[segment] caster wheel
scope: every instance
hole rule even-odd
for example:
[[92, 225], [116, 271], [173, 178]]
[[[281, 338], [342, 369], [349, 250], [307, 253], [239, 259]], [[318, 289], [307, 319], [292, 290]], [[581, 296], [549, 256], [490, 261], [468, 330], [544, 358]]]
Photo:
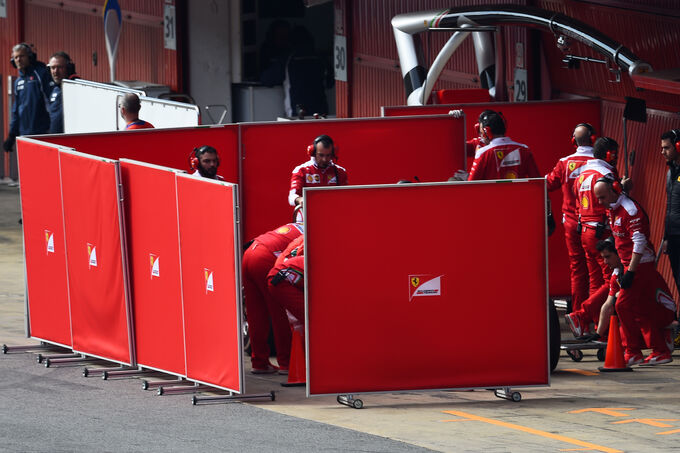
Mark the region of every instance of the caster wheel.
[[142, 382], [142, 390], [146, 390], [150, 387], [148, 385], [148, 381], [144, 380]]
[[272, 391], [270, 392], [271, 396], [271, 401], [275, 401], [276, 396], [274, 391]]
[[511, 396], [513, 402], [520, 402], [522, 398], [520, 393], [518, 392], [513, 392]]
[[43, 358], [42, 354], [37, 354], [36, 358], [37, 362], [38, 363], [42, 363], [43, 359]]
[[157, 395], [161, 396], [162, 394], [163, 396], [163, 387], [159, 387], [157, 391]]
[[2, 345], [2, 350], [3, 354], [7, 354], [8, 350], [8, 346], [5, 344]]
[[597, 357], [599, 361], [605, 361], [606, 355], [606, 351], [603, 347], [603, 349], [599, 349], [597, 352]]
[[568, 350], [567, 353], [572, 360], [576, 362], [580, 362], [583, 358], [583, 354], [581, 350]]
[[341, 397], [339, 394], [336, 399], [336, 400], [339, 404], [343, 404], [343, 400], [342, 402]]
[[192, 398], [192, 405], [197, 405], [197, 398], [198, 397], [194, 396]]
[[105, 370], [102, 374], [102, 378], [103, 380], [107, 380], [108, 378], [108, 372], [106, 371]]
[[88, 377], [89, 373], [88, 369], [86, 368], [84, 368], [82, 373], [84, 377]]
[[353, 406], [355, 409], [359, 409], [363, 408], [363, 401], [359, 399], [355, 399], [353, 402]]
[[44, 362], [45, 367], [48, 368], [49, 368], [50, 364], [50, 360], [49, 359], [45, 359]]

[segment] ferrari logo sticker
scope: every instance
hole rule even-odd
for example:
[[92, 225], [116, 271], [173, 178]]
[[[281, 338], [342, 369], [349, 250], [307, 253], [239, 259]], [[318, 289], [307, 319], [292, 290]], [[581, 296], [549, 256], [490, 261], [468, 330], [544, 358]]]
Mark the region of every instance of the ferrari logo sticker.
[[569, 162], [568, 167], [569, 171], [572, 172], [574, 171], [576, 167], [576, 163], [574, 162]]
[[496, 155], [499, 160], [502, 160], [504, 157], [504, 153], [501, 151], [496, 151]]
[[409, 301], [415, 297], [428, 296], [439, 296], [442, 294], [441, 289], [441, 279], [443, 275], [436, 276], [434, 275], [425, 275], [419, 274], [417, 275], [409, 275]]

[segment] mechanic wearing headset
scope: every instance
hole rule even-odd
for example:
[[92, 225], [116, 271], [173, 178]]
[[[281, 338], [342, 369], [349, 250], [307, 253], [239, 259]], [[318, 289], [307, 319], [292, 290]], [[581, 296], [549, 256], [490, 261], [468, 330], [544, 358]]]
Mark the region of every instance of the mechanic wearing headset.
[[506, 124], [501, 114], [492, 110], [485, 110], [480, 114], [478, 123], [475, 127], [478, 129], [480, 145], [475, 154], [475, 158], [468, 177], [468, 181], [477, 180], [508, 179], [541, 177], [532, 154], [527, 145], [515, 142], [506, 136]]
[[[610, 175], [599, 178], [594, 184], [594, 193], [598, 202], [609, 209], [609, 222], [618, 253], [624, 266], [625, 271], [619, 279], [620, 290], [615, 305], [620, 322], [622, 343], [625, 351], [625, 359], [629, 367], [636, 364], [653, 365], [672, 362], [671, 351], [672, 339], [668, 327], [675, 318], [676, 306], [666, 283], [655, 267], [655, 253], [649, 241], [650, 230], [648, 217], [640, 205], [624, 193], [620, 183]], [[639, 339], [640, 332], [653, 352], [644, 359], [641, 350], [646, 346]]]
[[73, 80], [79, 78], [75, 69], [75, 65], [71, 60], [69, 55], [63, 51], [57, 51], [50, 57], [48, 66], [53, 80], [49, 83], [52, 88], [49, 99], [48, 110], [50, 118], [50, 134], [63, 133], [64, 129], [62, 89], [62, 80], [67, 79]]
[[573, 190], [574, 182], [578, 178], [585, 163], [593, 157], [593, 150], [592, 146], [595, 140], [595, 130], [589, 123], [580, 123], [575, 127], [572, 137], [572, 143], [575, 148], [575, 152], [559, 160], [552, 171], [546, 177], [547, 190], [552, 191], [562, 188], [562, 221], [565, 232], [565, 239], [569, 258], [571, 282], [572, 309], [577, 310], [588, 297], [588, 271], [585, 252], [583, 248], [577, 226], [578, 220], [576, 202]]
[[337, 160], [337, 150], [331, 137], [327, 135], [319, 135], [307, 149], [310, 160], [294, 168], [291, 177], [290, 189], [288, 199], [290, 205], [296, 207], [302, 204], [303, 199], [302, 194], [303, 187], [318, 187], [348, 184], [347, 171], [342, 167], [336, 164], [333, 160]]
[[662, 251], [667, 254], [670, 262], [676, 286], [680, 292], [680, 129], [673, 129], [663, 133], [661, 137], [661, 152], [669, 168], [666, 177], [666, 196], [667, 194], [664, 235], [664, 239], [662, 245]]
[[[275, 302], [269, 293], [267, 278], [269, 271], [274, 267], [276, 260], [291, 242], [303, 234], [304, 228], [301, 223], [289, 223], [255, 238], [245, 251], [243, 258], [243, 283], [247, 318], [252, 352], [251, 356], [252, 374], [266, 374], [278, 371], [282, 375], [288, 368], [290, 354], [291, 332], [286, 314], [281, 304]], [[273, 330], [277, 356], [278, 367], [273, 366], [269, 361], [270, 352], [268, 341], [270, 321]]]
[[37, 57], [31, 46], [25, 43], [19, 43], [13, 47], [12, 52], [11, 64], [18, 69], [19, 76], [14, 83], [15, 99], [12, 106], [8, 137], [3, 143], [3, 149], [7, 152], [12, 151], [17, 136], [48, 133], [50, 126], [50, 119], [47, 109], [47, 102], [51, 89], [50, 85], [51, 79], [49, 72], [44, 63], [37, 61]]
[[191, 169], [196, 171], [191, 174], [222, 181], [225, 179], [217, 174], [220, 163], [219, 157], [216, 149], [208, 145], [204, 145], [193, 149], [189, 159]]

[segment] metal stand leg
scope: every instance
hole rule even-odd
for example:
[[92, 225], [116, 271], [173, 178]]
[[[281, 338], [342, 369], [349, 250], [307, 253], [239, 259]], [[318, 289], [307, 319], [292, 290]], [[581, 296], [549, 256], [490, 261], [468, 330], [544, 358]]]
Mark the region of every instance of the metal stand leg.
[[54, 365], [71, 366], [77, 366], [87, 362], [100, 361], [101, 359], [97, 358], [81, 356], [77, 356], [72, 358], [65, 358], [45, 359], [43, 360], [45, 367], [49, 368], [49, 367]]
[[131, 369], [127, 366], [120, 366], [119, 367], [115, 367], [93, 368], [89, 368], [85, 367], [83, 370], [83, 376], [86, 377], [100, 375], [105, 372], [116, 371], [121, 371]]
[[346, 395], [337, 395], [337, 402], [343, 405], [357, 409], [363, 408], [363, 401], [360, 399], [355, 399], [351, 393]]
[[174, 380], [176, 381], [168, 380], [150, 381], [146, 379], [142, 380], [142, 390], [146, 390], [159, 387], [166, 385], [174, 385], [181, 385], [185, 382], [183, 377], [178, 377]]
[[56, 347], [42, 342], [38, 345], [27, 345], [9, 346], [5, 344], [2, 345], [2, 353], [6, 354], [14, 352], [22, 352], [44, 350], [52, 350]]
[[133, 377], [143, 375], [147, 375], [157, 373], [157, 371], [153, 370], [143, 370], [139, 367], [127, 367], [123, 366], [120, 370], [104, 371], [102, 373], [102, 379], [106, 380], [110, 378], [119, 377]]
[[185, 385], [161, 386], [158, 387], [157, 392], [158, 395], [182, 394], [193, 393], [203, 391], [218, 391], [220, 390], [210, 386], [205, 385], [201, 385], [194, 383], [188, 383]]
[[520, 392], [514, 391], [509, 387], [503, 387], [505, 388], [493, 390], [496, 397], [504, 399], [515, 402], [520, 402], [522, 397]]
[[47, 355], [43, 355], [42, 353], [38, 353], [36, 357], [37, 362], [42, 364], [43, 360], [49, 360], [65, 358], [76, 358], [81, 357], [81, 355], [76, 353], [55, 354]]
[[268, 398], [272, 401], [275, 401], [275, 392], [271, 391], [270, 393], [243, 395], [234, 395], [231, 391], [229, 395], [221, 396], [202, 396], [196, 395], [192, 397], [192, 405], [215, 404], [226, 403], [250, 399], [261, 399]]

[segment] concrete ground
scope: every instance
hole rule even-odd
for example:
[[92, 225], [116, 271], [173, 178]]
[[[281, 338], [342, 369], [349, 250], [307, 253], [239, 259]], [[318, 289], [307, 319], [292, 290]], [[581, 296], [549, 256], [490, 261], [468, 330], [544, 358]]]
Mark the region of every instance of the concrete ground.
[[[630, 373], [599, 373], [596, 355], [586, 350], [582, 362], [575, 362], [563, 354], [549, 388], [520, 389], [523, 401], [514, 403], [494, 397], [490, 391], [443, 391], [360, 395], [365, 407], [359, 411], [338, 404], [333, 396], [306, 398], [304, 387], [282, 387], [285, 376], [256, 376], [246, 372], [246, 387], [248, 394], [276, 391], [276, 400], [220, 405], [192, 406], [188, 395], [157, 396], [154, 390], [143, 391], [139, 378], [102, 380], [98, 377], [82, 377], [82, 366], [46, 368], [36, 362], [34, 353], [14, 353], [0, 356], [0, 451], [192, 451], [426, 451], [474, 452], [575, 451], [631, 452], [676, 451], [680, 432], [680, 409], [678, 405], [680, 354], [675, 354], [675, 362], [654, 368], [637, 368]], [[33, 342], [24, 337], [24, 275], [17, 188], [0, 186], [0, 342], [13, 345]]]

